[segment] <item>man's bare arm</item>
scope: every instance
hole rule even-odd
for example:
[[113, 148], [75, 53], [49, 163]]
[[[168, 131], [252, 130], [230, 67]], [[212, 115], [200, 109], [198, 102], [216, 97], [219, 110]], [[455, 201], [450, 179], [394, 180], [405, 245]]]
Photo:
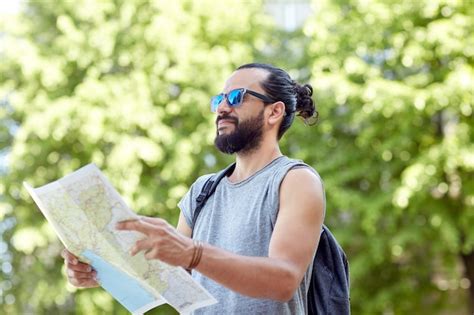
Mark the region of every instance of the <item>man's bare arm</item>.
[[306, 169], [298, 169], [289, 172], [282, 183], [280, 193], [280, 209], [269, 247], [269, 257], [248, 257], [234, 254], [210, 245], [205, 245], [204, 252], [200, 263], [196, 269], [201, 273], [229, 288], [242, 294], [254, 297], [267, 298], [283, 301], [291, 299], [300, 283], [310, 263], [317, 245], [324, 217], [322, 185], [318, 177]]

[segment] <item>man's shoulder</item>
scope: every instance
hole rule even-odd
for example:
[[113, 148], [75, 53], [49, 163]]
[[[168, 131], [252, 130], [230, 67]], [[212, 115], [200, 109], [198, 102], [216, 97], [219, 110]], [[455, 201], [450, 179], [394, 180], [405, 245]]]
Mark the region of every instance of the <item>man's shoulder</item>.
[[208, 179], [209, 179], [216, 174], [212, 173], [210, 174], [206, 174], [199, 177], [195, 180], [189, 188], [188, 192], [186, 194], [180, 202], [180, 204], [186, 204], [187, 200], [191, 202], [191, 204], [190, 208], [192, 209], [196, 206], [192, 204], [196, 198], [201, 192], [204, 186]]
[[206, 182], [212, 177], [216, 175], [216, 173], [211, 173], [203, 175], [202, 175], [196, 179], [194, 183], [192, 185], [193, 189], [196, 190], [200, 191]]
[[324, 185], [323, 181], [321, 177], [315, 168], [301, 160], [293, 159], [288, 158], [289, 167], [288, 167], [284, 177], [283, 177], [281, 186], [281, 190], [287, 190], [291, 192], [294, 190], [300, 190], [303, 186], [319, 194], [324, 190]]
[[318, 173], [311, 167], [306, 165], [306, 167], [303, 167], [293, 168], [289, 170], [284, 179], [284, 181], [293, 183], [296, 187], [300, 186], [298, 184], [306, 183], [315, 183], [319, 185], [321, 185], [321, 179]]

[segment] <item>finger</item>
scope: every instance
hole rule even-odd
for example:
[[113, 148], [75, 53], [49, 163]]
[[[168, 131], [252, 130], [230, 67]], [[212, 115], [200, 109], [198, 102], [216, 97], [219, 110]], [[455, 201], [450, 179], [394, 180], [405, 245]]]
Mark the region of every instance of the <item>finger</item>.
[[122, 221], [117, 223], [116, 225], [116, 229], [121, 230], [131, 230], [143, 233], [143, 234], [147, 235], [151, 234], [154, 230], [154, 226], [153, 225], [142, 220], [125, 220], [127, 221]]
[[93, 269], [91, 265], [84, 263], [78, 262], [77, 264], [73, 264], [69, 262], [66, 261], [66, 266], [67, 268], [75, 271], [84, 272], [89, 272], [93, 271]]
[[149, 217], [145, 216], [140, 216], [140, 220], [141, 220], [148, 223], [153, 224], [165, 224], [168, 222], [160, 218]]
[[77, 257], [66, 249], [64, 249], [61, 253], [61, 255], [65, 260], [66, 261], [72, 264], [77, 264], [79, 261]]
[[130, 255], [133, 256], [137, 254], [139, 252], [143, 250], [147, 250], [151, 248], [153, 246], [153, 242], [150, 238], [147, 238], [137, 241], [130, 251]]
[[96, 280], [92, 279], [80, 279], [82, 280], [74, 279], [69, 279], [69, 282], [73, 285], [77, 287], [88, 288], [98, 287], [99, 285], [99, 284]]
[[69, 279], [74, 279], [78, 280], [85, 279], [95, 279], [97, 275], [96, 271], [88, 272], [81, 272], [68, 269], [67, 271], [67, 275]]

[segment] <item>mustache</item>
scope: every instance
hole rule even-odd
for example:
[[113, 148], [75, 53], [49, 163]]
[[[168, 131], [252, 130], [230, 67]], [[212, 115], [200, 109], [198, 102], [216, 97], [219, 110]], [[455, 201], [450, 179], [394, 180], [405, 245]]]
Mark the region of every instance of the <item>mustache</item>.
[[216, 124], [218, 124], [218, 122], [222, 120], [226, 120], [234, 122], [236, 124], [238, 124], [238, 119], [235, 117], [233, 117], [229, 115], [221, 115], [223, 116], [218, 116], [216, 119]]

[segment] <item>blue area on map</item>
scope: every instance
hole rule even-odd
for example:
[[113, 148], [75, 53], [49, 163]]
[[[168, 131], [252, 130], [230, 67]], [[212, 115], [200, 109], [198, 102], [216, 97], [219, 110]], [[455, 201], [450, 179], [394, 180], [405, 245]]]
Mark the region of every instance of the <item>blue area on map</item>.
[[119, 270], [107, 262], [90, 250], [86, 250], [81, 254], [90, 260], [92, 266], [97, 272], [98, 283], [125, 307], [129, 311], [133, 313], [142, 307], [155, 301], [156, 299], [135, 280]]

